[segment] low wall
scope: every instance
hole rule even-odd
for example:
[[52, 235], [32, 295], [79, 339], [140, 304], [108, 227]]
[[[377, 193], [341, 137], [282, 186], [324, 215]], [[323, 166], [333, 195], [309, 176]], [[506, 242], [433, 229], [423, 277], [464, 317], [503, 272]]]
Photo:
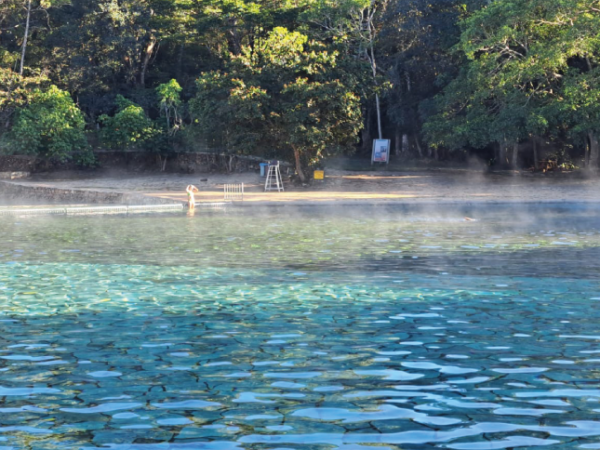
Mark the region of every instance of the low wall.
[[173, 200], [151, 197], [135, 194], [104, 191], [99, 191], [72, 189], [63, 189], [50, 187], [25, 185], [6, 181], [0, 181], [0, 197], [8, 203], [21, 203], [24, 201], [32, 201], [36, 203], [71, 204], [105, 204], [138, 205], [160, 204], [179, 203]]
[[0, 172], [5, 173], [19, 172], [24, 173], [30, 173], [35, 167], [37, 158], [32, 156], [10, 155], [0, 155]]
[[[224, 153], [175, 153], [167, 158], [166, 171], [177, 173], [239, 173], [259, 170], [259, 165], [265, 159], [257, 157]], [[96, 170], [107, 170], [116, 169], [137, 172], [160, 172], [161, 164], [159, 155], [148, 152], [119, 152], [115, 151], [103, 152], [94, 153], [98, 164]], [[77, 170], [81, 169], [73, 162], [59, 162], [32, 156], [10, 155], [0, 155], [0, 172], [42, 173], [47, 172]], [[290, 165], [285, 162], [281, 162], [282, 167], [285, 171]]]
[[167, 162], [167, 170], [172, 172], [193, 173], [239, 173], [259, 170], [259, 164], [265, 160], [260, 158], [240, 155], [208, 153], [181, 153], [174, 156], [171, 160]]

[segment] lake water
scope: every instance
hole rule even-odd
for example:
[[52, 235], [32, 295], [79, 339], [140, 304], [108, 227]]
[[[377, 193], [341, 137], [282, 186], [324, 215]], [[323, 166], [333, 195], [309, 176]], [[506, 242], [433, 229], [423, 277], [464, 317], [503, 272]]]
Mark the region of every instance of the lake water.
[[407, 449], [600, 448], [600, 211], [591, 207], [560, 208], [549, 205], [531, 210], [497, 207], [477, 211], [451, 207], [441, 210], [310, 208], [300, 211], [283, 208], [186, 215], [0, 218], [0, 450], [9, 449], [303, 449]]

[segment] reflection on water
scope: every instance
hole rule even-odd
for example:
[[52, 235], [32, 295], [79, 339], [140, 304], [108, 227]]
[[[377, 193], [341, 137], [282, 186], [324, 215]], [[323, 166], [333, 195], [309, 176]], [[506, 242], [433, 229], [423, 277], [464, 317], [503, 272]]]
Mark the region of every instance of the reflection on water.
[[566, 224], [550, 229], [504, 227], [501, 222], [418, 222], [391, 215], [381, 220], [367, 217], [258, 217], [184, 215], [166, 218], [80, 218], [5, 222], [6, 238], [0, 246], [0, 449], [143, 449], [339, 448], [347, 450], [427, 448], [476, 449], [529, 448], [596, 448], [600, 442], [600, 383], [597, 378], [600, 365], [600, 290], [595, 261], [577, 261], [599, 250], [600, 236], [594, 227]]

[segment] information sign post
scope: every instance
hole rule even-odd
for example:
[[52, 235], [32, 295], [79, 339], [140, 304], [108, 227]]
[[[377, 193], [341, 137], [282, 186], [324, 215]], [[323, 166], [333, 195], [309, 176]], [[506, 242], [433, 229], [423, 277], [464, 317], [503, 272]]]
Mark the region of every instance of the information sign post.
[[373, 145], [371, 165], [375, 162], [379, 162], [389, 164], [390, 146], [390, 139], [376, 139], [373, 141]]

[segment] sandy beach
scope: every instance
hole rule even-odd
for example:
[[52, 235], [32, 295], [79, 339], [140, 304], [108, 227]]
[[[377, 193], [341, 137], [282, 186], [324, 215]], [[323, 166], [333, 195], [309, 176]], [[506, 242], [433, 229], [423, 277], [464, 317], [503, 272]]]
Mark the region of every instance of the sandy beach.
[[3, 182], [25, 188], [35, 189], [38, 194], [46, 189], [56, 189], [88, 193], [92, 192], [109, 195], [120, 193], [168, 201], [186, 202], [185, 185], [194, 184], [199, 188], [198, 202], [223, 202], [223, 184], [228, 183], [244, 183], [245, 191], [244, 201], [266, 203], [335, 203], [358, 202], [375, 203], [388, 202], [411, 203], [472, 202], [535, 202], [600, 201], [600, 179], [568, 176], [557, 174], [544, 175], [498, 174], [464, 170], [407, 172], [353, 172], [337, 170], [328, 170], [324, 182], [314, 181], [305, 187], [286, 183], [284, 192], [264, 192], [264, 179], [257, 174], [249, 173], [225, 175], [219, 174], [117, 174], [109, 176], [73, 179], [59, 178], [45, 179], [41, 177]]

